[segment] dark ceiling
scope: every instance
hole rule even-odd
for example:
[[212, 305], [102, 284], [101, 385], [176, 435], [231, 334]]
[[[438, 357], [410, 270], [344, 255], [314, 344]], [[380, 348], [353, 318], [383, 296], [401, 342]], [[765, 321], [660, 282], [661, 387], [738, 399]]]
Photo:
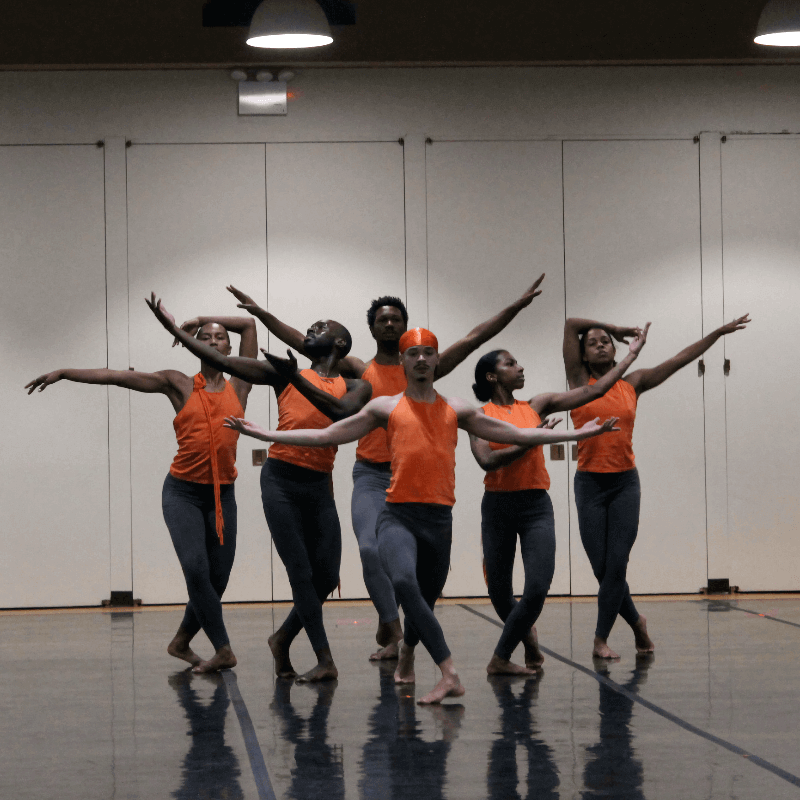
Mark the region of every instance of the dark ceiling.
[[439, 0], [354, 0], [357, 24], [335, 26], [333, 45], [308, 51], [263, 51], [246, 46], [244, 27], [203, 27], [204, 0], [15, 0], [4, 3], [0, 37], [0, 68], [109, 67], [202, 67], [269, 64], [329, 66], [568, 63], [607, 63], [800, 62], [798, 49], [757, 46], [751, 40], [764, 0]]

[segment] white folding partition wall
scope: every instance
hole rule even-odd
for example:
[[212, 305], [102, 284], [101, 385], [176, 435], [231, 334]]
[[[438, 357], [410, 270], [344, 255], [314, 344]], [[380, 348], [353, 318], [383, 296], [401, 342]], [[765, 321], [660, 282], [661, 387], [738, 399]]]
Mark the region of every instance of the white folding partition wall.
[[[497, 337], [483, 346], [436, 386], [443, 395], [456, 395], [479, 405], [471, 389], [476, 361], [484, 353], [497, 348], [509, 349], [525, 368], [526, 386], [518, 395], [521, 400], [544, 391], [563, 390], [565, 384], [559, 351], [564, 318], [563, 246], [560, 142], [435, 142], [427, 147], [428, 283], [430, 326], [443, 349], [514, 301], [544, 272], [543, 292]], [[457, 455], [452, 570], [444, 592], [451, 596], [486, 595], [481, 565], [480, 512], [484, 474], [470, 453], [468, 436], [460, 431]], [[551, 462], [547, 450], [546, 461], [551, 477], [557, 536], [556, 572], [550, 591], [555, 594], [570, 593], [566, 462]], [[518, 557], [515, 566], [515, 592], [522, 589], [522, 565]]]
[[[726, 379], [726, 397], [728, 476], [728, 527], [731, 567], [730, 582], [744, 591], [769, 590], [797, 590], [800, 586], [800, 537], [800, 505], [797, 491], [800, 468], [800, 438], [794, 428], [800, 396], [797, 374], [797, 319], [800, 306], [800, 140], [793, 138], [730, 137], [721, 147], [723, 231], [724, 309], [726, 322], [749, 311], [754, 321], [746, 330], [724, 337], [724, 356], [730, 360], [730, 372]], [[721, 369], [722, 354], [708, 367]]]
[[[383, 295], [406, 296], [405, 271], [403, 148], [398, 142], [384, 143], [358, 143], [268, 144], [266, 153], [269, 281], [268, 308], [281, 319], [302, 331], [319, 319], [336, 319], [350, 330], [353, 340], [352, 353], [368, 362], [376, 351], [367, 325], [366, 312], [373, 299]], [[346, 598], [367, 598], [358, 551], [350, 520], [351, 476], [356, 444], [339, 447], [333, 475], [334, 493], [342, 529], [341, 597]], [[291, 591], [283, 565], [273, 548], [273, 595], [275, 600], [291, 599]], [[279, 354], [285, 353], [285, 346], [270, 336], [270, 350]], [[278, 410], [272, 398], [271, 420], [276, 424]], [[308, 367], [308, 361], [300, 357], [300, 367]]]
[[[194, 376], [201, 363], [182, 348], [171, 349], [170, 338], [143, 301], [154, 290], [179, 322], [198, 315], [242, 314], [225, 285], [232, 284], [259, 298], [267, 297], [264, 144], [240, 145], [135, 145], [127, 151], [130, 348], [130, 366], [142, 372], [173, 368]], [[131, 393], [131, 474], [134, 595], [147, 603], [184, 602], [186, 595], [184, 580], [162, 516], [161, 487], [177, 448], [172, 423], [175, 414], [166, 396]], [[241, 437], [236, 486], [239, 531], [236, 561], [225, 600], [271, 600], [269, 540], [261, 508], [257, 469], [251, 466], [251, 439]], [[246, 415], [255, 419], [268, 420], [268, 388], [255, 386], [250, 396]], [[232, 336], [235, 353], [239, 338]]]
[[0, 506], [3, 510], [4, 553], [0, 563], [0, 607], [16, 607], [97, 605], [109, 594], [108, 389], [62, 381], [28, 398], [21, 386], [44, 372], [66, 367], [98, 368], [107, 366], [106, 331], [103, 149], [85, 146], [0, 147], [0, 258], [4, 280], [0, 301], [0, 322], [5, 343], [3, 362], [8, 377], [1, 389], [5, 419], [0, 486]]
[[[655, 366], [702, 336], [698, 147], [691, 141], [608, 141], [564, 142], [566, 315], [626, 325], [653, 323], [646, 347], [634, 368]], [[633, 444], [642, 485], [642, 502], [639, 535], [630, 560], [627, 579], [633, 593], [695, 592], [707, 583], [702, 381], [694, 364], [684, 368], [663, 385], [639, 398]], [[572, 594], [595, 594], [597, 586], [580, 541], [573, 500], [571, 531]], [[621, 356], [626, 345], [617, 345]]]

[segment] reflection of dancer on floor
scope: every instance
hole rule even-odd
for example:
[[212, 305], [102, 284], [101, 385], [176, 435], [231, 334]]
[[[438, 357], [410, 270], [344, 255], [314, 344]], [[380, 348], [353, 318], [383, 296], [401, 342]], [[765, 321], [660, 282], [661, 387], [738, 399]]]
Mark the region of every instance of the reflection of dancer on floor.
[[268, 431], [253, 423], [233, 417], [224, 423], [255, 438], [295, 445], [326, 447], [357, 440], [378, 427], [385, 427], [391, 457], [392, 481], [377, 527], [381, 559], [405, 613], [405, 631], [395, 678], [398, 683], [414, 682], [414, 647], [421, 640], [443, 674], [435, 689], [418, 702], [435, 704], [448, 696], [459, 696], [464, 693], [433, 607], [444, 586], [449, 568], [455, 475], [455, 451], [458, 427], [486, 439], [514, 444], [530, 445], [587, 438], [612, 430], [614, 418], [601, 425], [592, 420], [579, 431], [563, 432], [538, 429], [521, 429], [480, 413], [461, 399], [441, 397], [432, 386], [439, 357], [437, 340], [431, 332], [417, 328], [404, 334], [399, 343], [408, 384], [404, 394], [372, 400], [357, 414], [321, 430]]
[[[607, 639], [618, 614], [630, 625], [634, 633], [637, 653], [653, 652], [654, 647], [647, 630], [645, 617], [640, 615], [634, 606], [626, 580], [627, 563], [638, 531], [641, 489], [632, 448], [632, 436], [638, 399], [641, 394], [658, 386], [679, 370], [703, 354], [722, 336], [744, 328], [750, 319], [745, 315], [717, 329], [656, 367], [636, 370], [618, 382], [601, 398], [571, 412], [573, 423], [576, 427], [598, 415], [614, 415], [619, 417], [620, 436], [578, 444], [578, 468], [573, 481], [581, 540], [599, 583], [597, 624], [592, 655], [604, 658], [620, 657], [608, 646]], [[565, 326], [563, 352], [568, 383], [571, 389], [591, 386], [615, 366], [615, 348], [612, 339], [622, 342], [638, 333], [638, 329], [621, 327], [584, 319], [568, 319]]]
[[558, 790], [560, 784], [559, 771], [555, 763], [553, 749], [540, 738], [532, 711], [535, 707], [539, 689], [539, 679], [532, 677], [525, 680], [519, 695], [515, 695], [513, 689], [519, 685], [519, 681], [512, 677], [498, 675], [488, 678], [500, 709], [500, 721], [490, 748], [487, 775], [487, 800], [521, 800], [518, 760], [518, 749], [522, 748], [527, 754], [526, 800], [557, 800], [561, 796]]
[[[489, 596], [505, 627], [487, 669], [490, 674], [530, 674], [545, 660], [539, 649], [534, 625], [543, 607], [555, 569], [555, 527], [552, 503], [548, 494], [550, 481], [541, 447], [530, 448], [497, 444], [470, 436], [472, 452], [481, 467], [486, 471], [481, 528], [483, 552]], [[485, 414], [523, 428], [537, 428], [550, 413], [570, 410], [603, 396], [634, 362], [645, 342], [646, 329], [631, 342], [629, 354], [595, 383], [568, 391], [539, 394], [526, 402], [514, 400], [514, 391], [523, 388], [525, 382], [523, 369], [508, 351], [496, 350], [482, 356], [476, 365], [474, 391], [479, 400], [489, 402], [480, 409]], [[519, 603], [513, 597], [512, 576], [518, 535], [525, 574], [524, 590]], [[511, 655], [521, 641], [525, 648], [525, 668], [510, 662]]]
[[[251, 383], [234, 378], [228, 383], [219, 369], [203, 363], [199, 373], [192, 377], [175, 370], [146, 373], [129, 370], [91, 369], [63, 369], [41, 376], [27, 385], [30, 394], [60, 380], [118, 386], [140, 392], [165, 394], [177, 414], [173, 421], [179, 448], [163, 486], [162, 503], [164, 517], [185, 577], [189, 599], [183, 620], [168, 649], [168, 653], [191, 664], [196, 672], [207, 672], [235, 666], [236, 662], [223, 621], [221, 598], [226, 588], [234, 560], [237, 531], [236, 503], [234, 489], [237, 435], [221, 428], [222, 418], [245, 408]], [[252, 319], [232, 317], [201, 317], [196, 320], [197, 341], [214, 353], [225, 354], [232, 352], [228, 331], [241, 334], [239, 352], [242, 357], [254, 357], [258, 352], [256, 330]], [[190, 642], [202, 627], [217, 652], [210, 660], [204, 661], [191, 649]]]
[[[294, 606], [281, 628], [268, 639], [279, 677], [297, 677], [289, 656], [290, 646], [300, 631], [305, 629], [318, 660], [318, 665], [297, 679], [302, 682], [332, 679], [338, 676], [323, 624], [322, 603], [338, 584], [341, 555], [341, 532], [330, 481], [337, 447], [319, 449], [274, 444], [261, 471], [261, 488], [265, 516], [277, 551], [286, 568], [292, 589]], [[151, 307], [166, 329], [204, 362], [254, 384], [270, 385], [275, 389], [279, 408], [279, 430], [302, 428], [322, 429], [330, 424], [334, 403], [341, 417], [363, 408], [370, 395], [370, 386], [365, 381], [341, 378], [338, 369], [339, 360], [351, 349], [350, 333], [343, 326], [332, 320], [319, 321], [308, 329], [304, 346], [312, 360], [312, 368], [298, 372], [294, 361], [268, 356], [269, 362], [248, 358], [233, 358], [199, 344], [185, 330], [179, 329], [154, 297]]]
[[[376, 639], [381, 649], [371, 655], [372, 660], [396, 658], [402, 634], [397, 603], [392, 585], [381, 564], [377, 542], [376, 523], [384, 504], [391, 479], [390, 460], [385, 431], [379, 427], [359, 441], [353, 473], [354, 484], [351, 507], [353, 528], [358, 542], [365, 585], [379, 616], [379, 624]], [[405, 306], [399, 298], [386, 296], [374, 300], [367, 312], [368, 326], [377, 346], [376, 354], [367, 363], [351, 354], [342, 360], [341, 373], [371, 382], [373, 398], [396, 395], [403, 392], [407, 383], [400, 356], [399, 339], [407, 329], [408, 315]], [[541, 292], [538, 288], [543, 279], [543, 274], [517, 300], [488, 320], [478, 325], [461, 339], [442, 352], [436, 369], [435, 380], [445, 376], [480, 346], [503, 330]], [[304, 353], [303, 333], [282, 322], [258, 305], [248, 296], [230, 287], [240, 302], [239, 306], [259, 318], [276, 337], [299, 352]]]
[[193, 679], [213, 682], [214, 689], [211, 702], [207, 704], [201, 701], [196, 685], [192, 684], [193, 677], [188, 669], [170, 676], [169, 683], [175, 691], [189, 723], [188, 733], [191, 737], [191, 747], [184, 760], [182, 771], [183, 785], [170, 795], [177, 800], [194, 800], [205, 797], [232, 800], [243, 800], [244, 796], [240, 783], [241, 769], [235, 752], [225, 741], [225, 726], [230, 700], [223, 678], [219, 673]]

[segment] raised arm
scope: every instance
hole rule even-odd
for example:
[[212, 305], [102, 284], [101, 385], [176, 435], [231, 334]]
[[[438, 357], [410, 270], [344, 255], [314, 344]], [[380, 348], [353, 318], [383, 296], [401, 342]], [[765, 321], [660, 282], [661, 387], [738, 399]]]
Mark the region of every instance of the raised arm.
[[638, 329], [629, 346], [629, 353], [612, 369], [591, 385], [586, 384], [565, 392], [540, 394], [529, 401], [532, 408], [542, 417], [555, 412], [570, 410], [586, 404], [603, 396], [622, 377], [638, 356], [646, 341], [648, 331], [651, 323], [648, 322], [643, 329]]
[[742, 329], [750, 322], [749, 313], [728, 323], [716, 329], [705, 337], [684, 349], [674, 356], [656, 367], [637, 370], [629, 375], [627, 380], [637, 392], [637, 396], [642, 393], [658, 386], [680, 369], [698, 358], [710, 348], [720, 337]]
[[303, 344], [305, 337], [303, 333], [280, 320], [274, 315], [255, 302], [253, 298], [231, 285], [226, 288], [238, 299], [238, 307], [246, 311], [261, 321], [273, 335], [286, 345], [305, 355]]
[[[516, 461], [530, 450], [532, 446], [513, 445], [500, 449], [492, 449], [487, 441], [470, 434], [470, 445], [472, 454], [479, 465], [484, 471], [493, 471]], [[552, 419], [542, 422], [537, 428], [552, 429], [562, 420]], [[479, 408], [477, 413], [482, 413]]]
[[335, 422], [353, 415], [363, 408], [370, 399], [372, 394], [372, 385], [367, 381], [356, 379], [345, 378], [346, 394], [340, 398], [334, 396], [320, 389], [305, 378], [297, 369], [297, 361], [291, 352], [287, 349], [287, 358], [281, 358], [269, 353], [262, 348], [262, 352], [269, 363], [287, 382], [291, 384], [320, 411]]
[[592, 320], [580, 318], [568, 318], [565, 323], [563, 345], [562, 350], [568, 384], [571, 390], [586, 385], [590, 377], [589, 371], [583, 362], [580, 345], [580, 337], [589, 330], [593, 328], [601, 328], [608, 331], [613, 338], [622, 343], [627, 344], [629, 338], [637, 335], [640, 329], [633, 327], [623, 327]]
[[48, 386], [62, 380], [88, 384], [111, 385], [145, 393], [161, 393], [169, 398], [177, 412], [182, 408], [192, 391], [192, 379], [178, 371], [168, 370], [151, 373], [138, 372], [133, 370], [111, 370], [106, 368], [88, 369], [64, 368], [42, 375], [25, 385], [29, 395], [37, 389], [41, 392]]
[[343, 444], [357, 440], [376, 428], [384, 425], [388, 415], [383, 410], [389, 398], [381, 397], [369, 403], [356, 414], [322, 429], [270, 431], [250, 421], [234, 417], [226, 418], [224, 422], [225, 426], [238, 431], [242, 434], [266, 441], [302, 446], [322, 447]]
[[[239, 357], [248, 358], [258, 358], [258, 351], [257, 332], [255, 321], [252, 317], [220, 316], [198, 316], [183, 323], [180, 328], [194, 337], [200, 328], [209, 323], [217, 323], [223, 326], [230, 332], [240, 335]], [[181, 344], [180, 340], [176, 338], [172, 345]]]
[[439, 363], [436, 369], [435, 380], [441, 378], [448, 374], [478, 348], [503, 330], [517, 315], [520, 311], [528, 306], [536, 296], [542, 293], [538, 288], [546, 275], [542, 274], [526, 291], [522, 296], [491, 318], [472, 329], [468, 334], [441, 353]]
[[173, 317], [163, 306], [160, 300], [153, 294], [146, 301], [156, 317], [170, 334], [181, 342], [188, 350], [206, 363], [241, 380], [252, 384], [271, 385], [279, 392], [285, 388], [287, 382], [266, 362], [261, 362], [253, 358], [246, 358], [226, 356], [216, 349], [205, 344], [177, 326]]

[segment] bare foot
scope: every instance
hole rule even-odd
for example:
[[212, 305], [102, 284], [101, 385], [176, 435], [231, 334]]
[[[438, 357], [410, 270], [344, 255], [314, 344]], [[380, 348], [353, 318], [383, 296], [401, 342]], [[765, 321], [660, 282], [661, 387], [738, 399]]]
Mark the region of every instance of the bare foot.
[[268, 644], [274, 659], [276, 675], [281, 678], [295, 678], [297, 674], [292, 665], [289, 656], [289, 648], [282, 634], [278, 631], [268, 638]]
[[369, 660], [371, 661], [394, 660], [398, 659], [399, 642], [393, 642], [370, 655]]
[[457, 674], [454, 673], [450, 674], [444, 674], [433, 690], [418, 700], [417, 704], [424, 705], [439, 703], [446, 697], [456, 697], [463, 696], [466, 690], [460, 682]]
[[168, 646], [167, 651], [169, 655], [185, 661], [194, 666], [200, 665], [202, 659], [188, 646], [191, 639], [183, 630], [179, 629], [175, 636]]
[[637, 653], [643, 655], [654, 653], [654, 644], [648, 635], [646, 623], [646, 618], [640, 614], [637, 623], [632, 627], [635, 637], [635, 641]]
[[530, 669], [537, 669], [541, 668], [545, 659], [543, 654], [540, 649], [538, 643], [538, 634], [534, 625], [527, 636], [523, 640], [523, 644], [525, 651], [525, 665]]
[[314, 683], [338, 679], [338, 671], [335, 665], [331, 654], [329, 648], [324, 648], [317, 652], [318, 664], [310, 670], [297, 678], [296, 683]]
[[398, 665], [394, 675], [394, 682], [397, 684], [406, 684], [415, 683], [414, 662], [414, 649], [407, 646], [402, 640], [399, 644], [398, 661]]
[[593, 646], [592, 656], [601, 659], [618, 659], [621, 657], [616, 653], [610, 649], [606, 641], [596, 636], [594, 640], [594, 648]]
[[526, 676], [535, 675], [536, 671], [527, 667], [523, 667], [501, 658], [494, 653], [486, 669], [489, 675], [522, 675]]
[[202, 661], [197, 665], [193, 667], [192, 672], [197, 673], [207, 673], [216, 672], [223, 669], [231, 669], [237, 665], [237, 660], [229, 644], [227, 644], [217, 650], [214, 656], [209, 661]]

